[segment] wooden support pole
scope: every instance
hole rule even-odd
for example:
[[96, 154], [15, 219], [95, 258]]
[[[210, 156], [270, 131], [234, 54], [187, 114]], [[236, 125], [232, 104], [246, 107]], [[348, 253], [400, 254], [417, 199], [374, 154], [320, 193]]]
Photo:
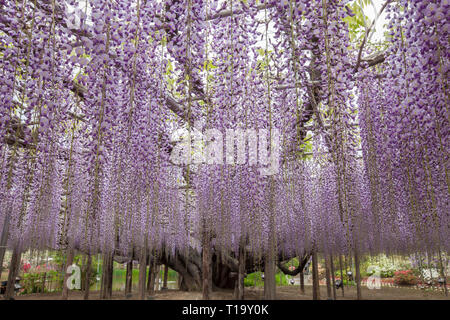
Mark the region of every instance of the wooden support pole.
[[85, 275], [84, 294], [83, 299], [85, 300], [89, 300], [90, 286], [91, 268], [92, 262], [92, 258], [91, 254], [87, 254], [87, 259], [85, 269]]
[[244, 298], [244, 288], [245, 268], [245, 249], [244, 244], [241, 244], [239, 250], [239, 262], [238, 268], [239, 268], [238, 272], [238, 276], [236, 282], [236, 286], [235, 299], [238, 300], [243, 300]]
[[339, 263], [340, 273], [341, 281], [342, 297], [346, 296], [345, 295], [344, 290], [344, 285], [343, 268], [342, 256], [343, 255], [339, 254]]
[[330, 263], [327, 255], [325, 252], [324, 257], [325, 267], [326, 281], [327, 293], [327, 297], [328, 299], [332, 299], [332, 293], [331, 282]]
[[151, 291], [151, 284], [154, 270], [153, 259], [150, 258], [150, 261], [148, 265], [149, 266], [148, 271], [147, 277], [146, 290], [148, 295], [150, 295]]
[[141, 300], [145, 300], [146, 286], [146, 282], [147, 262], [147, 258], [146, 249], [144, 248], [140, 251], [142, 251], [139, 263], [140, 263], [139, 268], [139, 299]]
[[112, 298], [113, 283], [114, 267], [114, 262], [113, 257], [114, 259], [114, 255], [112, 252], [110, 255], [110, 262], [108, 276], [109, 276], [107, 285], [108, 283], [107, 290], [108, 288], [107, 294], [107, 298], [110, 299]]
[[359, 255], [357, 249], [355, 249], [355, 255], [354, 253], [355, 263], [355, 272], [356, 278], [355, 276], [357, 291], [357, 300], [362, 300], [361, 285], [360, 265]]
[[211, 293], [210, 287], [211, 285], [210, 280], [211, 279], [210, 272], [211, 274], [210, 265], [211, 267], [210, 259], [211, 261], [210, 248], [209, 238], [206, 231], [203, 233], [202, 254], [202, 296], [203, 300], [209, 300], [210, 298], [210, 291]]
[[330, 267], [332, 279], [333, 300], [336, 300], [336, 289], [335, 272], [334, 263], [333, 259], [333, 255], [331, 253], [330, 256]]
[[316, 250], [314, 247], [312, 255], [312, 268], [313, 288], [313, 300], [320, 300], [320, 288], [319, 284], [318, 265], [318, 259]]
[[125, 296], [127, 296], [131, 294], [132, 292], [132, 283], [133, 265], [133, 260], [130, 260], [126, 265], [126, 277], [125, 292]]

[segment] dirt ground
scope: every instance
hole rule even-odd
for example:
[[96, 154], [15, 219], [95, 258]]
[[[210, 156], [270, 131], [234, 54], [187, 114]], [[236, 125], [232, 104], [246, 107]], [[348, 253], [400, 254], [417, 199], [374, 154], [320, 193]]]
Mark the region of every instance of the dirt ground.
[[[379, 289], [370, 290], [366, 287], [362, 287], [362, 299], [373, 300], [449, 300], [450, 298], [445, 296], [442, 291], [429, 291], [406, 288], [399, 288], [383, 287]], [[312, 286], [305, 286], [306, 291], [304, 295], [301, 294], [298, 286], [286, 286], [277, 288], [277, 299], [282, 300], [312, 300]], [[165, 291], [158, 291], [150, 300], [201, 300], [202, 296], [201, 292], [185, 292], [177, 290], [169, 290]], [[16, 296], [16, 300], [59, 300], [61, 297], [61, 292], [56, 293], [34, 294]], [[263, 288], [255, 288], [251, 287], [245, 289], [245, 300], [263, 300]], [[337, 290], [337, 300], [352, 300], [356, 299], [356, 287], [345, 287], [345, 297], [342, 297], [342, 290]], [[233, 299], [233, 291], [226, 291], [212, 292], [212, 300], [229, 300]], [[83, 300], [83, 292], [75, 291], [69, 293], [69, 300]], [[118, 291], [114, 291], [112, 299], [117, 300], [126, 299], [123, 292]], [[321, 286], [321, 299], [327, 300], [326, 286]], [[92, 291], [90, 294], [90, 300], [99, 299], [99, 291]], [[137, 293], [127, 299], [133, 300], [137, 299]]]

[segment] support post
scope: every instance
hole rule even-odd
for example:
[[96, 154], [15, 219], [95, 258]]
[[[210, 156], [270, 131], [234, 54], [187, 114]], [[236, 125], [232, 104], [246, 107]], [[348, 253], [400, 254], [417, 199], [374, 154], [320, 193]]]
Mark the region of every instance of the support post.
[[319, 284], [318, 265], [318, 259], [316, 250], [314, 247], [312, 255], [312, 268], [313, 288], [313, 300], [320, 300], [320, 288]]
[[211, 285], [210, 280], [211, 278], [210, 273], [211, 273], [210, 266], [211, 266], [210, 259], [211, 261], [210, 248], [209, 237], [207, 233], [207, 231], [203, 231], [202, 256], [202, 296], [203, 300], [209, 300], [210, 298], [210, 287]]
[[344, 285], [343, 268], [342, 256], [343, 255], [339, 254], [339, 264], [341, 280], [342, 297], [344, 297], [345, 296], [344, 291]]
[[238, 272], [238, 276], [236, 282], [236, 286], [235, 299], [238, 300], [243, 300], [244, 298], [244, 288], [245, 268], [245, 249], [244, 244], [241, 244], [239, 250], [239, 263], [238, 268], [239, 268]]
[[132, 293], [132, 282], [133, 264], [133, 260], [129, 260], [131, 261], [127, 262], [126, 269], [126, 277], [125, 292], [125, 296], [129, 297], [128, 296]]
[[146, 286], [146, 281], [147, 263], [147, 259], [146, 248], [142, 248], [141, 251], [141, 255], [139, 263], [140, 263], [139, 268], [139, 299], [141, 300], [145, 300]]
[[333, 300], [336, 300], [336, 288], [335, 275], [335, 271], [333, 259], [333, 255], [331, 253], [330, 255], [330, 267], [332, 279], [332, 286]]
[[360, 262], [358, 253], [356, 247], [355, 250], [355, 255], [354, 253], [355, 265], [356, 284], [357, 290], [357, 300], [362, 300], [361, 285], [360, 265]]
[[332, 297], [331, 278], [329, 263], [327, 255], [326, 256], [326, 252], [324, 256], [325, 268], [326, 281], [327, 293], [327, 299], [331, 299]]
[[85, 278], [84, 291], [84, 295], [83, 299], [85, 300], [89, 300], [90, 286], [91, 269], [92, 261], [92, 257], [90, 253], [88, 253], [87, 256], [86, 268], [85, 273]]

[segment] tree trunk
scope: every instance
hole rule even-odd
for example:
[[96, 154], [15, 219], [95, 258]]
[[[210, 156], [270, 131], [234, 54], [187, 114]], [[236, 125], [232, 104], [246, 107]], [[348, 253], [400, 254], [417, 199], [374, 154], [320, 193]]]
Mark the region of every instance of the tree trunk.
[[[178, 281], [180, 290], [189, 291], [203, 291], [203, 280], [202, 276], [203, 270], [203, 262], [202, 253], [192, 248], [186, 250], [176, 250], [173, 254], [168, 254], [163, 251], [160, 255], [159, 259], [159, 263], [164, 264], [178, 273], [179, 277]], [[209, 268], [212, 280], [210, 280], [210, 294], [213, 287], [224, 289], [235, 289], [237, 276], [232, 278], [231, 273], [238, 275], [239, 269], [239, 259], [235, 259], [230, 252], [223, 252], [220, 254], [214, 251], [210, 247], [210, 266]], [[264, 270], [265, 259], [263, 263], [258, 257], [253, 257], [246, 252], [245, 257], [245, 273], [249, 274], [258, 270]], [[279, 259], [273, 258], [274, 263]]]
[[317, 253], [315, 249], [314, 248], [312, 255], [312, 268], [313, 288], [313, 300], [320, 300], [320, 288], [319, 283], [318, 266], [318, 262]]
[[6, 290], [4, 296], [5, 299], [8, 300], [14, 299], [15, 288], [15, 284], [17, 276], [18, 275], [20, 266], [21, 258], [22, 253], [20, 244], [14, 247], [9, 269], [8, 280]]
[[175, 254], [168, 255], [161, 252], [159, 259], [159, 263], [165, 264], [169, 267], [177, 272], [179, 276], [178, 281], [179, 285], [179, 289], [183, 291], [202, 291], [202, 260], [201, 253], [191, 248], [189, 249], [180, 251], [176, 249]]
[[125, 292], [125, 296], [127, 296], [132, 293], [132, 283], [133, 265], [133, 260], [129, 260], [131, 261], [127, 262], [126, 269], [126, 277]]
[[88, 254], [87, 257], [86, 268], [85, 273], [84, 296], [84, 300], [89, 300], [90, 286], [91, 268], [92, 262], [92, 258], [91, 254]]
[[359, 256], [356, 248], [355, 250], [355, 272], [356, 278], [357, 296], [357, 300], [361, 300], [362, 299], [361, 288], [361, 284], [360, 267], [360, 263]]
[[69, 244], [69, 248], [67, 250], [67, 256], [63, 271], [64, 273], [63, 287], [62, 294], [62, 300], [68, 300], [69, 290], [67, 282], [71, 275], [72, 274], [67, 272], [68, 268], [73, 264], [74, 254], [74, 249]]

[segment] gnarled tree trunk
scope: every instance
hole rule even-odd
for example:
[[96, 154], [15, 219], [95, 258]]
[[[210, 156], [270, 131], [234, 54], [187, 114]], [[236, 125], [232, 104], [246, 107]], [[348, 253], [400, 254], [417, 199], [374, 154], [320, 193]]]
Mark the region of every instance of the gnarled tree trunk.
[[22, 251], [20, 244], [18, 244], [14, 247], [12, 256], [9, 270], [8, 279], [6, 290], [4, 296], [4, 298], [8, 300], [13, 299], [14, 295], [15, 286], [16, 278], [18, 274], [20, 266]]

